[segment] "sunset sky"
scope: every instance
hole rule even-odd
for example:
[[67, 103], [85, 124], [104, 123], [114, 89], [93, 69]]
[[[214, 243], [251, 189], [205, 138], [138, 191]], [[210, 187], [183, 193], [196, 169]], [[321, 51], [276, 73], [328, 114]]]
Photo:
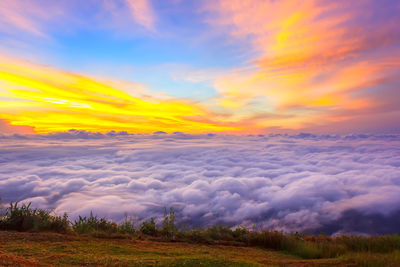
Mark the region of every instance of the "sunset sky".
[[132, 133], [152, 133], [156, 131], [195, 133], [215, 132], [241, 134], [259, 134], [283, 132], [342, 133], [400, 133], [400, 0], [361, 0], [357, 1], [293, 0], [202, 0], [196, 1], [174, 0], [0, 0], [0, 134], [52, 133], [74, 129], [94, 132], [125, 131]]
[[0, 0], [0, 199], [3, 204], [17, 201], [53, 211], [60, 215], [67, 211], [72, 219], [92, 213], [120, 222], [128, 214], [142, 220], [163, 216], [165, 207], [174, 207], [180, 224], [194, 227], [212, 225], [258, 227], [292, 232], [377, 234], [400, 233], [400, 0], [76, 0]]

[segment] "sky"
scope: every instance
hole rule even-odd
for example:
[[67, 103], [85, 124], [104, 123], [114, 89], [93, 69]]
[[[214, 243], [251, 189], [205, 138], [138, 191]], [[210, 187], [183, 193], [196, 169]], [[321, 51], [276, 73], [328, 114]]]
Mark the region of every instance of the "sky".
[[195, 227], [219, 224], [281, 230], [332, 234], [343, 233], [381, 234], [400, 233], [400, 219], [400, 1], [396, 0], [298, 0], [34, 0], [1, 0], [0, 5], [0, 197], [3, 204], [18, 201], [51, 210], [57, 214], [70, 213], [71, 219], [91, 213], [121, 222], [125, 214], [146, 220], [152, 217], [162, 218], [165, 206], [175, 208], [179, 224]]
[[0, 2], [0, 134], [55, 133], [74, 129], [94, 132], [125, 131], [129, 133], [178, 132], [192, 133], [255, 134], [309, 132], [318, 134], [329, 133], [399, 133], [400, 126], [400, 2], [396, 0], [327, 1], [323, 0], [269, 0], [203, 0], [195, 1], [173, 0], [84, 0], [7, 0]]

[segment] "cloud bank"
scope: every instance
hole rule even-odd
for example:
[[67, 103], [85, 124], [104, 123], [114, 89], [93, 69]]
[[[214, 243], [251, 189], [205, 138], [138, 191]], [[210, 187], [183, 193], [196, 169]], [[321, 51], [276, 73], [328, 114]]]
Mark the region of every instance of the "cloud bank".
[[180, 224], [199, 226], [216, 224], [253, 226], [289, 231], [322, 232], [332, 234], [339, 232], [356, 232], [372, 234], [400, 232], [400, 135], [314, 135], [310, 134], [253, 136], [189, 135], [183, 133], [144, 135], [130, 135], [125, 132], [112, 132], [105, 134], [76, 131], [44, 135], [17, 135], [0, 137], [0, 195], [4, 203], [12, 201], [33, 202], [34, 206], [52, 209], [57, 213], [67, 212], [72, 216], [88, 214], [92, 209], [95, 214], [121, 221], [125, 213], [143, 219], [162, 216], [164, 207], [174, 206], [177, 211]]

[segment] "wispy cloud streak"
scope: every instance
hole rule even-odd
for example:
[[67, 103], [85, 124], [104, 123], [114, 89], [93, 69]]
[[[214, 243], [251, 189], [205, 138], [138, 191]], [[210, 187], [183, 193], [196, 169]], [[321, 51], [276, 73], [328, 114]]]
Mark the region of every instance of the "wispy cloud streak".
[[149, 0], [125, 0], [131, 10], [133, 18], [134, 18], [136, 22], [144, 27], [149, 30], [153, 31], [155, 30], [155, 26], [156, 18], [153, 10]]
[[40, 0], [31, 1], [19, 0], [13, 1], [2, 1], [0, 4], [0, 30], [10, 35], [15, 35], [16, 30], [20, 34], [24, 34], [33, 35], [42, 38], [50, 38], [57, 27], [57, 31], [68, 31], [73, 32], [81, 29], [82, 27], [91, 29], [102, 28], [111, 28], [124, 31], [128, 33], [135, 28], [134, 24], [140, 25], [146, 30], [155, 31], [156, 14], [148, 0], [113, 0], [99, 1], [89, 0], [84, 2], [76, 0], [65, 1], [65, 0], [58, 1]]

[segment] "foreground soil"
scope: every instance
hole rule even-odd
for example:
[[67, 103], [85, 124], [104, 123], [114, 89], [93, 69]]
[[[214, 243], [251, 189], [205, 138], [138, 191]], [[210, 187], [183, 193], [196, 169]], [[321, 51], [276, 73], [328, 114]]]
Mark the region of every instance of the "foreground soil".
[[347, 259], [330, 259], [306, 260], [280, 252], [258, 248], [223, 245], [212, 245], [192, 244], [180, 242], [167, 242], [132, 239], [104, 239], [47, 233], [28, 233], [0, 231], [0, 266], [122, 266], [357, 266]]

